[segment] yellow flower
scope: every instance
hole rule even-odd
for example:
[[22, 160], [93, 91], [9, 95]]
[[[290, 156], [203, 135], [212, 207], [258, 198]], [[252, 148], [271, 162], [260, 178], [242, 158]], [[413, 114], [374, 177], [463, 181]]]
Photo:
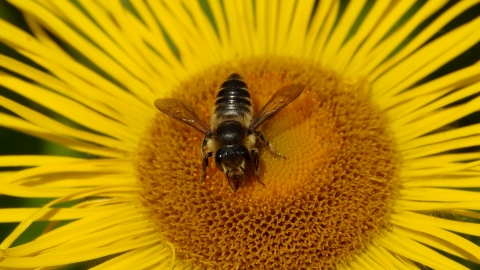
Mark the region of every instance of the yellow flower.
[[[427, 266], [436, 269], [468, 269], [451, 258], [480, 264], [480, 248], [464, 236], [480, 237], [480, 197], [474, 189], [480, 187], [479, 125], [460, 121], [479, 110], [480, 61], [447, 73], [438, 70], [479, 42], [480, 16], [452, 29], [448, 24], [480, 1], [425, 1], [311, 1], [131, 1], [126, 8], [118, 1], [50, 1], [10, 0], [23, 13], [30, 32], [25, 32], [5, 21], [0, 21], [0, 41], [35, 63], [30, 65], [5, 55], [0, 55], [0, 85], [37, 104], [32, 108], [0, 95], [0, 105], [12, 113], [0, 112], [0, 125], [88, 154], [90, 158], [42, 155], [0, 157], [0, 166], [29, 168], [0, 171], [0, 193], [25, 198], [54, 198], [38, 208], [0, 208], [0, 222], [20, 222], [14, 231], [0, 244], [0, 269], [53, 268], [88, 260], [101, 259], [93, 269], [187, 269], [195, 267], [209, 269], [332, 269], [407, 269]], [[200, 180], [201, 164], [199, 153], [202, 134], [157, 112], [152, 103], [158, 98], [175, 97], [195, 107], [202, 117], [209, 118], [219, 86], [233, 72], [241, 73], [249, 88], [257, 111], [279, 87], [293, 83], [306, 85], [303, 95], [260, 128], [285, 159], [276, 158], [260, 144], [260, 175], [265, 187], [249, 175], [246, 188], [233, 193], [223, 173], [210, 164], [205, 182]], [[13, 243], [35, 222], [50, 221], [41, 236], [17, 247]], [[50, 117], [52, 112], [64, 118]]]

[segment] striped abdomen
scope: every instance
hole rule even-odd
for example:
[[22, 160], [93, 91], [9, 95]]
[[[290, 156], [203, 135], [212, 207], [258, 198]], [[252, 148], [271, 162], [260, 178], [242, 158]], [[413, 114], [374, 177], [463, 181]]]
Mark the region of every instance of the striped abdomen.
[[233, 119], [238, 121], [251, 119], [253, 112], [249, 91], [247, 86], [239, 75], [233, 72], [221, 86], [220, 90], [217, 95], [215, 106], [215, 110], [214, 114], [218, 120], [222, 120]]

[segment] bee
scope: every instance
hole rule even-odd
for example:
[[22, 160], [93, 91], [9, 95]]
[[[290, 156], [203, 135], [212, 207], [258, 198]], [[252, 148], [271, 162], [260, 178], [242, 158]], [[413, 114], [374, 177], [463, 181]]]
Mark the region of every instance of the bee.
[[248, 162], [252, 163], [255, 169], [256, 179], [259, 183], [265, 185], [259, 178], [259, 150], [256, 146], [257, 137], [262, 141], [272, 153], [278, 157], [284, 157], [275, 151], [270, 143], [266, 138], [257, 128], [292, 102], [303, 92], [304, 86], [299, 84], [292, 84], [279, 89], [259, 112], [255, 117], [250, 95], [247, 85], [237, 73], [233, 73], [224, 81], [219, 90], [209, 125], [190, 107], [176, 99], [157, 99], [154, 104], [156, 108], [165, 114], [198, 130], [205, 135], [201, 145], [202, 157], [202, 180], [205, 180], [206, 170], [210, 157], [214, 156], [218, 169], [224, 172], [231, 187], [235, 192], [239, 189], [239, 185], [242, 180], [242, 190], [246, 183], [246, 172], [245, 168]]

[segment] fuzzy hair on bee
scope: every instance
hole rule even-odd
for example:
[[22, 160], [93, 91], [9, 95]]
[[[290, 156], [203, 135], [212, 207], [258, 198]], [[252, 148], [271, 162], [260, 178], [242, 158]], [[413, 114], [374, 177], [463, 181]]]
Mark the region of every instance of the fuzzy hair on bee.
[[244, 188], [246, 184], [246, 164], [252, 164], [255, 169], [256, 179], [259, 183], [264, 184], [259, 177], [259, 150], [256, 146], [258, 137], [276, 157], [284, 157], [275, 151], [270, 143], [257, 128], [292, 102], [303, 92], [304, 86], [300, 84], [293, 84], [280, 88], [269, 100], [256, 115], [252, 103], [249, 89], [239, 74], [233, 73], [223, 82], [218, 92], [209, 125], [190, 107], [177, 99], [157, 99], [154, 104], [156, 108], [165, 114], [198, 130], [205, 135], [201, 145], [202, 155], [202, 180], [206, 179], [206, 170], [210, 157], [214, 157], [217, 168], [225, 173], [230, 186], [236, 192], [240, 187]]

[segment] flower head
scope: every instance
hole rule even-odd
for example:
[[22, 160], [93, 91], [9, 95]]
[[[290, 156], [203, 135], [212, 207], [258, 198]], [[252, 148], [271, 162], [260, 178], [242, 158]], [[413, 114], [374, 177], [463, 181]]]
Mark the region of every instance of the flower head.
[[[7, 97], [0, 97], [0, 104], [12, 113], [0, 113], [0, 125], [85, 153], [91, 158], [45, 155], [0, 157], [2, 167], [29, 167], [0, 173], [1, 193], [12, 196], [54, 198], [48, 204], [26, 209], [0, 208], [0, 222], [21, 222], [0, 245], [0, 268], [31, 268], [54, 267], [103, 257], [104, 261], [94, 268], [203, 268], [207, 269], [332, 268], [405, 268], [423, 265], [437, 269], [459, 269], [466, 268], [445, 254], [480, 263], [480, 247], [460, 235], [479, 236], [478, 207], [480, 196], [470, 189], [479, 187], [479, 155], [473, 149], [479, 145], [477, 124], [453, 125], [477, 110], [480, 68], [477, 62], [441, 76], [434, 72], [479, 42], [480, 16], [442, 34], [448, 23], [476, 5], [474, 1], [445, 2], [375, 1], [282, 1], [227, 1], [221, 2], [133, 1], [126, 7], [119, 1], [39, 1], [11, 0], [12, 4], [23, 12], [30, 33], [0, 20], [0, 41], [35, 63], [30, 65], [1, 54], [0, 65], [8, 71], [0, 73], [0, 85], [38, 104], [32, 108]], [[294, 83], [306, 86], [303, 95], [259, 128], [285, 160], [276, 157], [259, 140], [260, 184], [249, 166], [246, 188], [233, 192], [224, 174], [211, 161], [201, 182], [202, 160], [200, 156], [201, 133], [156, 111], [152, 103], [158, 98], [173, 97], [192, 106], [201, 118], [210, 119], [220, 84], [233, 72], [241, 74], [250, 89], [254, 109], [258, 111], [278, 88]], [[15, 247], [13, 243], [33, 222], [50, 221], [43, 235]], [[48, 116], [52, 112], [70, 121]], [[72, 221], [57, 227], [61, 220]]]
[[[262, 266], [296, 268], [333, 265], [346, 260], [354, 253], [362, 250], [362, 243], [386, 228], [398, 185], [399, 158], [395, 150], [392, 136], [387, 130], [387, 122], [378, 108], [371, 104], [366, 84], [346, 83], [333, 72], [324, 71], [313, 63], [276, 57], [252, 58], [227, 67], [215, 67], [209, 72], [202, 73], [178, 87], [178, 98], [197, 105], [199, 111], [210, 113], [214, 106], [217, 89], [231, 69], [246, 75], [245, 82], [254, 82], [250, 91], [255, 104], [264, 104], [281, 85], [301, 82], [306, 84], [306, 90], [301, 97], [260, 128], [266, 137], [275, 143], [275, 149], [288, 156], [284, 159], [275, 157], [265, 148], [260, 147], [261, 172], [260, 177], [264, 185], [256, 181], [253, 172], [249, 178], [245, 189], [234, 192], [230, 187], [223, 172], [210, 165], [207, 171], [208, 179], [204, 182], [198, 180], [202, 165], [198, 147], [202, 142], [202, 135], [187, 125], [175, 122], [163, 114], [158, 114], [141, 142], [137, 161], [138, 177], [143, 187], [142, 197], [147, 208], [154, 209], [152, 217], [162, 235], [174, 243], [177, 252], [192, 259], [196, 264], [216, 262], [222, 268]], [[197, 89], [205, 89], [200, 96]]]

